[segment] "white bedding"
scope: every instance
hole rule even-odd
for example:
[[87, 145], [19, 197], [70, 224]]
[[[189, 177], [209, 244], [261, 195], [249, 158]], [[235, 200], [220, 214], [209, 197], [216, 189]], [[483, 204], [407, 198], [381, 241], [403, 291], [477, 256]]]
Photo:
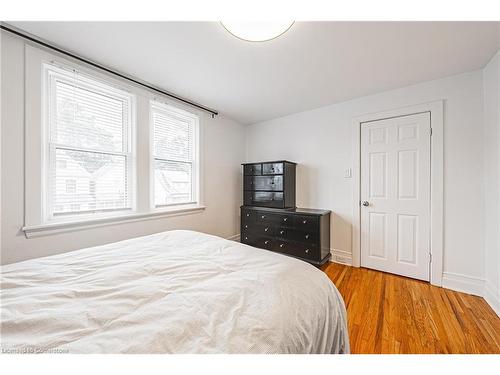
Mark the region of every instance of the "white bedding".
[[57, 350], [72, 353], [349, 353], [349, 347], [344, 303], [336, 288], [323, 272], [302, 261], [213, 236], [191, 231], [169, 231], [153, 235], [43, 258], [3, 266], [1, 285], [1, 347], [4, 352]]

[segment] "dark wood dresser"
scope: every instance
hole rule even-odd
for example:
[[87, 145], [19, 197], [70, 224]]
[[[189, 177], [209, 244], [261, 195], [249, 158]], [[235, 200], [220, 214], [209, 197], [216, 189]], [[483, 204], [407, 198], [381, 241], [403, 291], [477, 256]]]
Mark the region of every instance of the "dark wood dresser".
[[243, 164], [244, 184], [243, 183], [244, 195], [244, 206], [255, 206], [281, 208], [295, 208], [295, 195], [296, 163], [284, 161], [277, 161], [258, 163]]
[[279, 209], [249, 206], [241, 206], [241, 242], [256, 247], [281, 253], [298, 258], [318, 266], [322, 265], [330, 259], [330, 211], [326, 210], [304, 209], [299, 208], [289, 209]]

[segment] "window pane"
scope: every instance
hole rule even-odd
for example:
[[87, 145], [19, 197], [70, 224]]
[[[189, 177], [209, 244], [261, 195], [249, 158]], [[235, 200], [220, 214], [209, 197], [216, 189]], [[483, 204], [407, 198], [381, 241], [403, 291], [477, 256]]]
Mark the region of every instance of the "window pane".
[[188, 203], [192, 202], [192, 163], [175, 162], [171, 161], [155, 160], [155, 205], [158, 206], [171, 204]]
[[[98, 210], [121, 209], [130, 207], [129, 198], [127, 194], [127, 180], [126, 157], [101, 153], [56, 149], [55, 156], [55, 169], [51, 179], [54, 214], [74, 213]], [[66, 168], [61, 168], [62, 164]]]
[[171, 160], [188, 161], [192, 160], [193, 125], [191, 121], [184, 120], [174, 115], [164, 111], [153, 108], [154, 138], [154, 155], [159, 158], [167, 159]]
[[51, 115], [51, 131], [52, 141], [68, 146], [113, 151], [124, 151], [124, 137], [128, 120], [128, 100], [121, 99], [116, 94], [114, 98], [105, 92], [99, 92], [99, 89], [90, 89], [56, 79], [54, 85], [55, 102], [51, 107], [54, 111]]

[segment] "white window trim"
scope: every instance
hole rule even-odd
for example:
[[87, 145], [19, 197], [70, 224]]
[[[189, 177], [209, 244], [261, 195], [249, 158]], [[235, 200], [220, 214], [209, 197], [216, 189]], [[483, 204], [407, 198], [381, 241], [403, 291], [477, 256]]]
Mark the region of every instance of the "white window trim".
[[[125, 83], [97, 70], [85, 66], [78, 62], [27, 43], [25, 47], [25, 149], [25, 188], [24, 226], [21, 228], [27, 238], [43, 236], [110, 225], [199, 213], [204, 210], [203, 145], [203, 115], [198, 111], [168, 98], [155, 95], [149, 91], [130, 84]], [[134, 117], [137, 125], [133, 131], [136, 140], [133, 144], [136, 159], [132, 161], [135, 165], [133, 184], [135, 211], [126, 210], [98, 216], [94, 214], [86, 217], [75, 215], [58, 221], [44, 222], [45, 203], [44, 186], [45, 167], [44, 154], [46, 138], [43, 121], [44, 115], [41, 97], [43, 88], [43, 62], [68, 67], [75, 67], [80, 71], [136, 96]], [[151, 190], [151, 175], [153, 171], [151, 160], [152, 153], [151, 126], [149, 105], [151, 100], [160, 101], [177, 109], [192, 114], [198, 118], [197, 158], [197, 185], [198, 195], [196, 203], [154, 208], [154, 202]]]
[[150, 101], [149, 110], [155, 102], [164, 106], [166, 110], [179, 114], [181, 116], [190, 118], [193, 120], [194, 124], [193, 134], [194, 152], [192, 163], [192, 202], [176, 204], [156, 205], [155, 202], [155, 196], [154, 166], [156, 158], [154, 154], [154, 125], [152, 117], [152, 112], [150, 109], [149, 123], [150, 145], [151, 143], [150, 152], [150, 209], [154, 212], [167, 212], [173, 210], [177, 207], [181, 209], [185, 206], [194, 205], [202, 205], [201, 200], [201, 181], [200, 174], [201, 170], [200, 165], [200, 116], [198, 115], [173, 106], [157, 98], [154, 98]]
[[156, 212], [116, 215], [107, 217], [103, 217], [82, 221], [62, 221], [38, 225], [26, 226], [22, 228], [27, 238], [33, 238], [73, 231], [120, 224], [125, 223], [129, 223], [147, 220], [159, 219], [176, 216], [181, 216], [189, 214], [200, 213], [207, 208], [202, 205], [196, 204], [194, 205], [185, 205], [181, 207], [174, 207]]
[[[44, 152], [43, 179], [43, 194], [44, 200], [42, 206], [43, 224], [49, 224], [54, 222], [81, 221], [85, 221], [112, 216], [120, 216], [126, 213], [135, 213], [137, 208], [136, 205], [136, 165], [135, 161], [136, 155], [136, 96], [128, 91], [125, 87], [115, 87], [112, 81], [105, 81], [98, 76], [90, 75], [85, 72], [80, 72], [80, 67], [78, 70], [79, 79], [83, 82], [87, 84], [91, 81], [109, 91], [109, 87], [119, 95], [124, 97], [129, 101], [130, 109], [127, 130], [125, 136], [125, 142], [126, 146], [123, 151], [114, 151], [94, 149], [88, 149], [84, 147], [74, 147], [50, 142], [50, 114], [47, 112], [49, 96], [53, 94], [53, 89], [49, 70], [58, 75], [64, 76], [69, 72], [74, 70], [68, 66], [63, 66], [59, 63], [48, 63], [46, 62], [42, 64], [43, 75], [42, 80], [43, 84], [42, 89], [42, 110], [43, 116], [42, 123], [44, 138], [42, 147]], [[72, 149], [78, 151], [99, 152], [111, 155], [115, 155], [124, 156], [127, 163], [126, 168], [128, 176], [128, 198], [130, 203], [130, 207], [108, 210], [96, 210], [92, 212], [84, 213], [75, 212], [74, 214], [54, 215], [50, 194], [51, 188], [48, 176], [49, 171], [48, 164], [55, 161], [54, 155], [56, 148]]]

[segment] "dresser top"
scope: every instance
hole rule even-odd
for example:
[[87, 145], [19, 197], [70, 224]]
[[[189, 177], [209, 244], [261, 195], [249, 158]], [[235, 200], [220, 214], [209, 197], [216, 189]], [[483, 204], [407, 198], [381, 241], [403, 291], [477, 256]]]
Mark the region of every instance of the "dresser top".
[[329, 210], [318, 209], [304, 208], [292, 208], [288, 209], [272, 208], [253, 206], [241, 206], [241, 208], [252, 210], [264, 211], [271, 212], [280, 213], [284, 214], [289, 213], [308, 215], [326, 215], [332, 212]]
[[285, 160], [277, 160], [275, 161], [266, 161], [262, 162], [244, 163], [240, 164], [242, 165], [246, 165], [263, 164], [282, 163], [287, 163], [296, 165], [297, 163]]

